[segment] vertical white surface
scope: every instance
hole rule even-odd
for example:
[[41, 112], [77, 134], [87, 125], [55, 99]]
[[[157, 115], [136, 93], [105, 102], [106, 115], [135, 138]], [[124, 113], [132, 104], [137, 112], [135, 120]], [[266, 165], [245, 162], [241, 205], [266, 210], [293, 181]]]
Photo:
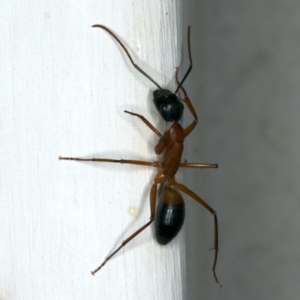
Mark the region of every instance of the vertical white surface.
[[[168, 246], [162, 247], [155, 242], [150, 227], [121, 251], [93, 278], [89, 273], [124, 239], [148, 221], [150, 215], [149, 206], [149, 191], [155, 170], [135, 166], [58, 161], [58, 156], [102, 157], [152, 160], [156, 159], [153, 148], [157, 139], [151, 131], [138, 119], [123, 113], [124, 109], [142, 114], [163, 132], [165, 124], [160, 122], [152, 101], [153, 84], [135, 70], [116, 42], [105, 32], [98, 28], [90, 28], [94, 24], [103, 24], [112, 29], [125, 43], [137, 64], [163, 86], [174, 89], [174, 67], [180, 65], [182, 40], [181, 15], [181, 1], [162, 1], [103, 1], [81, 2], [31, 1], [4, 1], [1, 10], [0, 48], [1, 54], [0, 79], [1, 84], [0, 133], [1, 146], [0, 151], [1, 223], [0, 246], [1, 250], [0, 299], [32, 300], [37, 299], [181, 299], [184, 250], [180, 242], [183, 238], [182, 234]], [[137, 213], [133, 216], [128, 213], [130, 207], [137, 208]]]

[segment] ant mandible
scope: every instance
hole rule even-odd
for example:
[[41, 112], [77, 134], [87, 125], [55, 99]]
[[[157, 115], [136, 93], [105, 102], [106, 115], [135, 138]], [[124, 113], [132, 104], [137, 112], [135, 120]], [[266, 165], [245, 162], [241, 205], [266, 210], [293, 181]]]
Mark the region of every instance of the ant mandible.
[[[196, 126], [198, 121], [197, 115], [191, 102], [185, 90], [182, 85], [192, 69], [192, 63], [190, 41], [190, 25], [188, 28], [188, 50], [190, 66], [180, 83], [178, 79], [178, 68], [176, 68], [175, 77], [178, 86], [174, 93], [166, 89], [161, 88], [158, 84], [135, 63], [125, 46], [111, 30], [101, 24], [91, 26], [101, 28], [107, 32], [118, 42], [125, 52], [133, 66], [141, 73], [156, 85], [158, 89], [153, 92], [154, 102], [155, 106], [159, 113], [165, 121], [171, 123], [163, 135], [145, 118], [141, 115], [131, 112], [125, 110], [124, 112], [139, 118], [160, 138], [155, 148], [155, 153], [158, 155], [163, 154], [163, 159], [158, 161], [153, 162], [134, 160], [120, 160], [101, 158], [93, 158], [87, 159], [71, 157], [59, 157], [60, 160], [69, 160], [103, 162], [128, 164], [157, 167], [159, 170], [156, 175], [150, 191], [150, 221], [148, 222], [129, 237], [122, 242], [121, 246], [108, 256], [98, 268], [91, 272], [93, 275], [101, 269], [109, 259], [113, 256], [123, 247], [151, 224], [155, 219], [155, 233], [158, 244], [164, 245], [170, 242], [178, 233], [183, 225], [185, 213], [185, 207], [183, 199], [178, 190], [186, 194], [198, 202], [214, 216], [214, 247], [215, 255], [212, 270], [216, 282], [222, 287], [216, 275], [216, 267], [218, 252], [218, 222], [216, 212], [196, 194], [185, 186], [175, 181], [175, 176], [179, 168], [217, 168], [218, 164], [189, 163], [185, 162], [181, 163], [181, 158], [184, 146], [184, 140], [193, 130]], [[182, 102], [184, 102], [195, 119], [189, 126], [183, 129], [179, 122], [183, 113], [184, 107]], [[164, 190], [156, 208], [157, 187], [159, 183], [164, 183]], [[184, 100], [176, 96], [180, 89], [184, 95]]]

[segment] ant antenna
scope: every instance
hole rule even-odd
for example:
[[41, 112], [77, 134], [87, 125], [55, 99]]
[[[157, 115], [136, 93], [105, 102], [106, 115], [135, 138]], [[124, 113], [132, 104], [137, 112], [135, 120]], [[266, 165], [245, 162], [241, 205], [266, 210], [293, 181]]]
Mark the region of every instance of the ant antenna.
[[161, 90], [163, 89], [146, 73], [136, 64], [134, 62], [131, 56], [128, 51], [124, 45], [114, 33], [106, 27], [105, 26], [96, 24], [91, 27], [96, 27], [101, 28], [108, 32], [121, 46], [127, 55], [130, 60], [130, 61], [135, 68], [152, 82]]
[[175, 91], [174, 94], [176, 94], [181, 87], [187, 77], [192, 69], [192, 59], [191, 55], [190, 38], [190, 32], [191, 26], [188, 26], [188, 53], [189, 57], [190, 65], [187, 71], [182, 80]]

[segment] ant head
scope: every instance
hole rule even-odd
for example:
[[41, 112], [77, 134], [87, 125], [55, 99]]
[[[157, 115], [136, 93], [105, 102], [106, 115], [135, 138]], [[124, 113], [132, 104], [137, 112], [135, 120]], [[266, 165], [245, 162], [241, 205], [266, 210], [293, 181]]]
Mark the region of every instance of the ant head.
[[184, 109], [184, 105], [182, 103], [176, 95], [170, 91], [165, 89], [158, 89], [153, 92], [154, 97], [153, 101], [158, 111], [165, 121], [170, 122], [175, 121], [179, 121], [181, 118]]

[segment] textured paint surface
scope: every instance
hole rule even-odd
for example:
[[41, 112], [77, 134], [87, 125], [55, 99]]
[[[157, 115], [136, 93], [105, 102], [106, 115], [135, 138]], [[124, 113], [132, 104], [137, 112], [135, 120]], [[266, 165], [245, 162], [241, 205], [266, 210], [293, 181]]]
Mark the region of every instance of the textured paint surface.
[[[80, 2], [32, 1], [26, 2], [19, 1], [5, 2], [2, 6], [0, 88], [1, 92], [0, 125], [0, 161], [1, 225], [0, 246], [1, 250], [0, 297], [7, 300], [58, 299], [182, 299], [181, 263], [184, 259], [184, 251], [180, 245], [183, 238], [182, 234], [170, 245], [161, 248], [154, 240], [152, 229], [148, 229], [128, 245], [93, 278], [90, 273], [124, 239], [149, 220], [149, 189], [155, 170], [133, 166], [58, 161], [58, 155], [68, 156], [120, 158], [152, 160], [156, 159], [153, 148], [157, 139], [149, 129], [138, 119], [123, 113], [124, 109], [142, 114], [163, 132], [165, 123], [160, 121], [152, 103], [151, 91], [155, 88], [148, 80], [134, 70], [116, 42], [105, 32], [90, 26], [100, 22], [112, 29], [127, 45], [136, 63], [162, 85], [174, 89], [174, 67], [180, 65], [182, 40], [181, 15], [181, 4], [170, 1], [143, 1]], [[139, 214], [130, 215], [127, 210], [134, 206]]]

